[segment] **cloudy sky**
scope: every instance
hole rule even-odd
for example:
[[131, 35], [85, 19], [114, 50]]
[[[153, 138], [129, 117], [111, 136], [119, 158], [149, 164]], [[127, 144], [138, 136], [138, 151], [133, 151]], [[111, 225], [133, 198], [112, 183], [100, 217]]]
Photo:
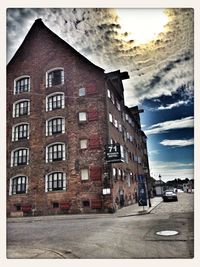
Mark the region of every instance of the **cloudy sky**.
[[95, 64], [103, 68], [106, 72], [118, 69], [129, 72], [130, 79], [124, 82], [126, 105], [130, 107], [136, 105], [146, 110], [141, 116], [142, 127], [148, 138], [148, 149], [152, 176], [157, 179], [160, 173], [163, 181], [179, 178], [193, 178], [193, 157], [194, 141], [193, 128], [194, 104], [193, 93], [194, 89], [193, 66], [194, 54], [193, 43], [194, 39], [193, 22], [193, 9], [86, 9], [7, 9], [7, 62], [12, 58], [36, 18], [41, 17], [48, 27], [82, 54]]

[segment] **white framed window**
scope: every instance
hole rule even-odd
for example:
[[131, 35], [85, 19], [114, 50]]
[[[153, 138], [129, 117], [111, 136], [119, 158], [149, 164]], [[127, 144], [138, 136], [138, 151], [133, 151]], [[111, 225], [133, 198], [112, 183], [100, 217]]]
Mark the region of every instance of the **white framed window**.
[[116, 178], [117, 176], [117, 169], [116, 168], [112, 168], [112, 174], [113, 178]]
[[120, 169], [118, 169], [118, 177], [121, 178], [122, 176], [122, 170]]
[[61, 161], [65, 160], [65, 144], [63, 143], [55, 143], [48, 145], [46, 148], [46, 163], [56, 161]]
[[28, 115], [30, 114], [30, 100], [26, 99], [21, 99], [23, 100], [19, 100], [13, 103], [13, 116], [14, 118], [17, 117]]
[[119, 102], [117, 101], [116, 100], [116, 105], [118, 110], [121, 111], [121, 106]]
[[82, 169], [81, 170], [81, 180], [88, 180], [89, 178], [89, 172], [88, 168], [84, 168]]
[[124, 157], [124, 148], [121, 144], [120, 147], [121, 158], [124, 159], [125, 155]]
[[14, 94], [19, 94], [25, 92], [29, 92], [30, 90], [30, 76], [26, 75], [22, 75], [24, 76], [21, 76], [15, 79], [14, 82]]
[[46, 87], [50, 87], [58, 85], [60, 85], [64, 84], [64, 69], [60, 67], [58, 67], [47, 71], [46, 74]]
[[13, 177], [10, 179], [9, 194], [10, 195], [23, 194], [27, 193], [28, 189], [28, 177], [23, 175], [20, 175]]
[[88, 145], [88, 140], [86, 139], [80, 139], [80, 149], [87, 149]]
[[56, 92], [52, 94], [51, 94], [46, 97], [46, 111], [49, 111], [57, 109], [63, 109], [65, 106], [65, 97], [63, 92]]
[[46, 175], [45, 176], [45, 192], [58, 191], [65, 191], [66, 189], [66, 174], [63, 172], [52, 172]]
[[79, 89], [79, 96], [85, 96], [86, 94], [86, 89], [83, 87]]
[[109, 122], [113, 123], [113, 117], [111, 113], [109, 113]]
[[114, 125], [117, 129], [118, 127], [118, 122], [115, 118], [114, 120]]
[[111, 94], [111, 100], [114, 105], [115, 103], [115, 99], [113, 94]]
[[87, 121], [87, 113], [85, 112], [79, 112], [79, 122], [83, 122]]
[[18, 148], [14, 150], [11, 153], [11, 167], [15, 166], [24, 165], [28, 165], [29, 163], [29, 149], [27, 148]]
[[108, 98], [111, 98], [111, 93], [109, 89], [107, 89], [107, 94]]
[[50, 136], [54, 134], [63, 133], [65, 132], [65, 119], [62, 117], [53, 117], [55, 118], [50, 118], [50, 119], [46, 121], [46, 136]]
[[12, 128], [12, 141], [17, 141], [23, 139], [29, 139], [29, 124], [27, 123], [21, 123], [14, 125]]
[[121, 133], [122, 131], [122, 125], [123, 124], [119, 123], [118, 128]]

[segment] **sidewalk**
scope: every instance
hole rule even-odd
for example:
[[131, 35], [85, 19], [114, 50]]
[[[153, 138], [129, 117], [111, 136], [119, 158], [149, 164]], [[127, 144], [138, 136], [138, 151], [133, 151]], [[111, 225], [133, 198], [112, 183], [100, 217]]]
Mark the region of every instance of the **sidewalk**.
[[139, 206], [138, 203], [136, 203], [126, 207], [120, 209], [115, 213], [117, 217], [125, 217], [139, 215], [143, 215], [148, 214], [157, 206], [162, 202], [162, 197], [153, 197], [155, 198], [151, 198], [151, 207], [147, 206]]
[[59, 215], [42, 216], [38, 216], [34, 217], [35, 216], [27, 217], [19, 217], [7, 218], [7, 222], [14, 223], [18, 222], [18, 223], [26, 221], [28, 222], [39, 221], [46, 221], [54, 219], [63, 220], [85, 219], [94, 219], [98, 218], [115, 217], [125, 217], [139, 215], [144, 215], [149, 213], [158, 205], [162, 202], [162, 198], [160, 197], [155, 197], [151, 199], [151, 209], [147, 206], [143, 207], [138, 205], [138, 203], [133, 204], [129, 206], [124, 207], [118, 210], [114, 213], [113, 214], [109, 213], [80, 214]]

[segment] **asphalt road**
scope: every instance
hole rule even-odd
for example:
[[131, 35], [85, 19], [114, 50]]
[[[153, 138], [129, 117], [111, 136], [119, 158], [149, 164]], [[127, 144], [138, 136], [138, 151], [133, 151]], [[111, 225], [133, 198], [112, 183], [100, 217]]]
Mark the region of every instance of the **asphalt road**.
[[[90, 218], [76, 218], [72, 215], [68, 215], [63, 217], [56, 216], [43, 219], [16, 220], [7, 222], [7, 258], [41, 258], [96, 259], [146, 259], [154, 258], [158, 259], [165, 258], [192, 258], [194, 253], [193, 238], [193, 228], [194, 224], [193, 219], [193, 194], [179, 193], [179, 202], [163, 202], [154, 209], [150, 214], [137, 216], [117, 217], [111, 214], [94, 216]], [[171, 230], [179, 232], [174, 236], [158, 236], [156, 232], [165, 230]]]

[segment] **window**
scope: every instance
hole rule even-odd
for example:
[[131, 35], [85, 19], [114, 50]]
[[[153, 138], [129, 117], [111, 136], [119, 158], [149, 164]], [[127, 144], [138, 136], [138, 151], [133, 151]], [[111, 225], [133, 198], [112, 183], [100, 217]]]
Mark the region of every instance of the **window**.
[[114, 120], [114, 125], [117, 129], [118, 127], [118, 122], [115, 118]]
[[59, 69], [54, 69], [47, 72], [46, 77], [46, 87], [51, 87], [56, 85], [60, 85], [64, 84], [64, 70], [61, 68], [57, 68]]
[[111, 98], [111, 93], [109, 89], [108, 88], [107, 93], [108, 98]]
[[122, 124], [119, 123], [118, 127], [120, 132], [122, 132]]
[[27, 193], [28, 185], [28, 177], [24, 176], [16, 176], [18, 177], [11, 178], [10, 181], [10, 186], [9, 195], [11, 195]]
[[114, 105], [115, 103], [115, 99], [113, 94], [111, 94], [111, 100]]
[[89, 170], [86, 168], [85, 168], [81, 170], [81, 180], [88, 180], [89, 178]]
[[13, 126], [12, 131], [12, 141], [17, 141], [23, 139], [29, 139], [29, 124], [27, 123], [23, 123]]
[[45, 177], [45, 192], [54, 191], [61, 191], [66, 190], [66, 174], [62, 172], [52, 172], [54, 173], [47, 174]]
[[127, 178], [127, 184], [129, 188], [131, 185], [130, 173], [129, 175], [128, 173]]
[[85, 96], [86, 95], [86, 91], [85, 88], [80, 88], [79, 91], [79, 96]]
[[59, 118], [61, 117], [57, 118], [50, 119], [47, 121], [46, 122], [46, 136], [50, 136], [54, 134], [63, 133], [65, 132], [65, 122], [64, 118]]
[[88, 121], [93, 121], [98, 120], [98, 115], [99, 117], [98, 112], [96, 109], [93, 109], [89, 111], [88, 114]]
[[90, 207], [90, 201], [89, 200], [86, 200], [82, 201], [83, 208], [84, 207]]
[[50, 162], [57, 161], [65, 160], [65, 144], [61, 143], [55, 143], [53, 144], [52, 144], [46, 147], [46, 162]]
[[87, 89], [87, 95], [91, 95], [97, 93], [97, 86], [96, 81], [92, 81], [88, 83], [86, 89], [87, 87], [86, 91]]
[[30, 113], [30, 100], [22, 100], [15, 102], [13, 105], [13, 117], [19, 117], [25, 115], [29, 115]]
[[15, 150], [11, 152], [11, 167], [21, 165], [27, 165], [29, 161], [29, 149], [27, 148], [21, 148], [16, 150]]
[[122, 176], [122, 170], [120, 169], [118, 169], [118, 174], [119, 180]]
[[118, 110], [121, 111], [121, 106], [119, 102], [117, 101], [116, 100], [116, 105]]
[[90, 179], [94, 181], [101, 181], [102, 179], [102, 167], [100, 166], [90, 166]]
[[18, 94], [23, 92], [27, 92], [30, 91], [30, 77], [28, 76], [22, 76], [24, 77], [17, 78], [14, 82], [14, 94]]
[[124, 159], [125, 155], [124, 157], [124, 148], [121, 144], [120, 147], [121, 158]]
[[79, 112], [79, 122], [83, 122], [87, 121], [87, 116], [86, 112]]
[[117, 177], [117, 170], [118, 169], [114, 168], [112, 170], [112, 175], [115, 180]]
[[89, 139], [89, 148], [92, 149], [97, 149], [101, 147], [100, 137], [97, 135], [92, 135]]
[[59, 208], [59, 203], [57, 202], [53, 202], [52, 205], [53, 208]]
[[109, 122], [113, 123], [113, 117], [111, 113], [109, 113]]
[[80, 142], [80, 149], [87, 149], [88, 144], [88, 140], [86, 139], [81, 139]]
[[50, 111], [56, 109], [60, 109], [64, 108], [65, 104], [64, 99], [64, 93], [55, 93], [53, 94], [52, 94], [48, 96], [47, 95], [46, 102], [46, 111]]

